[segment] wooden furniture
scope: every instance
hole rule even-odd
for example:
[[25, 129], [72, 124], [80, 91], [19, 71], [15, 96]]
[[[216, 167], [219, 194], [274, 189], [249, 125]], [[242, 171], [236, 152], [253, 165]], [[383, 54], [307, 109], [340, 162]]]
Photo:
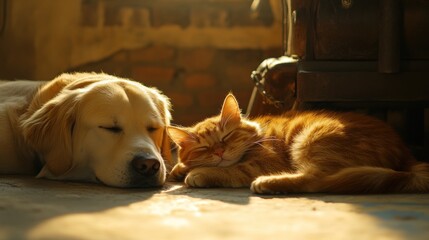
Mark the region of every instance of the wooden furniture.
[[277, 59], [266, 59], [251, 76], [257, 84], [261, 94], [249, 106], [249, 115], [280, 113], [294, 107], [298, 109], [321, 108], [361, 111], [374, 115], [385, 120], [400, 132], [403, 137], [416, 151], [420, 155], [424, 156], [429, 160], [429, 12], [429, 1], [406, 0], [285, 0], [285, 51], [285, 55]]

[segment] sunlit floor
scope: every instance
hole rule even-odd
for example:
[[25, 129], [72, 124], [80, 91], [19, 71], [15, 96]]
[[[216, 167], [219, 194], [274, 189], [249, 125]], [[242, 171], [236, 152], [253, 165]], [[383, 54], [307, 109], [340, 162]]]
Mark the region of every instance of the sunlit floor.
[[325, 239], [429, 239], [429, 194], [417, 195], [374, 195], [368, 196], [308, 195], [266, 196], [253, 195], [246, 189], [190, 189], [174, 183], [169, 183], [162, 189], [117, 189], [96, 185], [42, 180], [25, 177], [1, 177], [0, 182], [0, 239], [162, 239], [178, 240], [183, 239]]

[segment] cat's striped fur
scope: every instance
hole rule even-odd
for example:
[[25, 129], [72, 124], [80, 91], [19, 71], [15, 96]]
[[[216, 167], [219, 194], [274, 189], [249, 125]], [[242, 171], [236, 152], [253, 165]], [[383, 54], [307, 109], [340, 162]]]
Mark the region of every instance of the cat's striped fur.
[[250, 187], [254, 193], [288, 193], [317, 192], [340, 193], [406, 193], [429, 192], [429, 164], [416, 161], [398, 135], [385, 123], [371, 117], [354, 113], [340, 113], [324, 111], [296, 112], [288, 112], [280, 116], [264, 116], [249, 120], [242, 117], [237, 102], [231, 93], [226, 98], [220, 115], [205, 120], [189, 128], [169, 127], [169, 134], [179, 146], [179, 162], [173, 169], [170, 177], [178, 180], [183, 179], [188, 186], [197, 187]]

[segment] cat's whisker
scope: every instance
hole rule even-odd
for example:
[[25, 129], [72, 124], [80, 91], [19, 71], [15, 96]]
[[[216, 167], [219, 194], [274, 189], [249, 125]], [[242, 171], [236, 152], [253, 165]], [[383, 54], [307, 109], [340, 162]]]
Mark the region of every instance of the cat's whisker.
[[195, 163], [203, 162], [207, 162], [207, 159], [202, 159], [198, 158], [196, 159], [188, 159], [187, 162], [197, 162]]
[[251, 150], [253, 150], [253, 146], [256, 144], [253, 142], [250, 142], [246, 143], [240, 146], [240, 148], [235, 149], [237, 150], [232, 150], [231, 152], [232, 154], [241, 153], [241, 155], [243, 155], [250, 151]]
[[184, 139], [183, 141], [182, 139], [182, 143], [195, 143], [196, 140], [192, 139], [193, 140], [188, 139]]
[[259, 139], [253, 142], [257, 143], [258, 141], [258, 143], [262, 142], [273, 141], [278, 140], [280, 139], [272, 138], [263, 138]]
[[260, 143], [254, 143], [257, 145], [265, 149], [266, 150], [274, 153], [275, 151], [275, 150], [271, 148]]
[[207, 157], [205, 158], [201, 158], [189, 159], [188, 158], [187, 163], [192, 165], [193, 166], [208, 166], [212, 164], [212, 162], [218, 162], [214, 160], [211, 158]]
[[282, 139], [277, 138], [273, 137], [275, 138], [263, 138], [256, 141], [253, 143], [260, 143], [272, 141], [284, 142], [284, 140]]
[[[192, 166], [192, 168], [202, 167], [207, 166], [211, 166], [212, 164], [211, 162], [213, 161], [202, 160], [204, 161], [199, 161], [193, 162], [189, 161], [188, 164], [188, 165]], [[192, 163], [190, 165], [189, 162], [190, 163]]]

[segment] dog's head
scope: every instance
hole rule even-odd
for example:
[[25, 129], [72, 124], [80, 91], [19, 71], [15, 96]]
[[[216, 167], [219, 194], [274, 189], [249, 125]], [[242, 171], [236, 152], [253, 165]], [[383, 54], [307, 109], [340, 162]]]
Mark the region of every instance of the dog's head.
[[125, 187], [132, 187], [159, 186], [164, 183], [166, 174], [164, 160], [170, 161], [170, 144], [166, 131], [171, 119], [169, 99], [153, 88], [148, 88], [137, 82], [119, 78], [104, 74], [63, 74], [39, 90], [29, 108], [28, 113], [22, 117], [21, 125], [25, 140], [38, 152], [46, 164], [39, 175], [48, 178], [93, 181], [98, 181], [110, 186]]

